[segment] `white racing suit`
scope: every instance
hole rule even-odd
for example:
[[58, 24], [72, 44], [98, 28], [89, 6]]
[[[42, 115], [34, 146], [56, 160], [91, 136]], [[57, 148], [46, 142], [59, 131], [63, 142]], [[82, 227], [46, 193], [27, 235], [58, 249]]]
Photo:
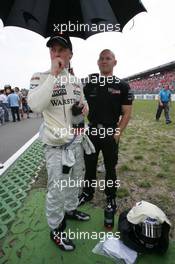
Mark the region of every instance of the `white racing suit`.
[[[64, 217], [66, 211], [70, 211], [76, 209], [78, 204], [78, 195], [80, 186], [79, 184], [83, 178], [84, 158], [83, 149], [84, 147], [86, 153], [90, 153], [95, 152], [94, 147], [86, 135], [79, 135], [75, 137], [72, 133], [69, 133], [72, 126], [72, 121], [71, 106], [77, 101], [82, 101], [84, 97], [81, 83], [74, 76], [70, 75], [65, 68], [56, 79], [50, 72], [40, 73], [34, 74], [31, 80], [31, 88], [28, 95], [28, 103], [31, 109], [34, 111], [43, 113], [44, 121], [40, 129], [40, 137], [44, 145], [44, 150], [48, 175], [47, 193], [46, 202], [46, 213], [48, 224], [52, 230], [58, 228]], [[68, 173], [63, 172], [63, 166], [71, 167]]]

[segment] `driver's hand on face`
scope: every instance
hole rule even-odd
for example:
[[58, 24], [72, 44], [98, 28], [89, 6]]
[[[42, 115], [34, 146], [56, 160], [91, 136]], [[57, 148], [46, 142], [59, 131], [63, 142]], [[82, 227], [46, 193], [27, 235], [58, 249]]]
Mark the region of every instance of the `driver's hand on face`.
[[51, 59], [51, 74], [55, 76], [56, 78], [60, 73], [63, 69], [64, 69], [65, 65], [64, 61], [59, 57], [54, 57], [56, 58]]

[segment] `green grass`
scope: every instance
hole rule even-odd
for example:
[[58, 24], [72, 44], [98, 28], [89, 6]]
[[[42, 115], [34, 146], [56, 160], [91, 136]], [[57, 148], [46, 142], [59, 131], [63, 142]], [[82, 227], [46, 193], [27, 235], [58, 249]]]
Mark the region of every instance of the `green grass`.
[[149, 164], [152, 166], [158, 165], [157, 164], [157, 163], [153, 161]]
[[127, 164], [123, 164], [120, 168], [120, 172], [129, 171], [131, 170], [129, 166]]
[[138, 155], [133, 157], [135, 158], [133, 159], [138, 160], [143, 160], [145, 158], [141, 155]]
[[161, 172], [157, 174], [156, 177], [161, 178], [166, 178], [166, 173]]
[[119, 198], [123, 198], [129, 196], [129, 191], [125, 188], [119, 188], [119, 190], [117, 192], [117, 197]]
[[138, 186], [141, 188], [150, 188], [151, 186], [150, 182], [146, 181], [141, 181], [137, 183], [137, 187]]
[[132, 117], [128, 126], [122, 136], [120, 142], [120, 156], [118, 168], [119, 173], [120, 173], [121, 187], [127, 190], [129, 194], [129, 198], [125, 202], [125, 195], [120, 195], [121, 211], [128, 207], [133, 207], [133, 201], [146, 200], [154, 203], [165, 211], [173, 224], [171, 230], [171, 236], [175, 239], [175, 232], [174, 228], [175, 224], [174, 214], [175, 210], [175, 152], [175, 102], [172, 103], [171, 110], [171, 118], [172, 122], [169, 126], [165, 124], [165, 118], [163, 112], [159, 122], [154, 121], [157, 107], [157, 101], [138, 101], [134, 100]]

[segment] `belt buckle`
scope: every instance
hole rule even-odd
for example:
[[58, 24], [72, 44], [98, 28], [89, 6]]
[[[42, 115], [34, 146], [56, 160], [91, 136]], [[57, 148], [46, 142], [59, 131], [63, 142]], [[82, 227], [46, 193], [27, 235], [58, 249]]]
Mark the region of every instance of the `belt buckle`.
[[101, 124], [97, 124], [97, 128], [99, 129], [103, 128], [103, 125]]

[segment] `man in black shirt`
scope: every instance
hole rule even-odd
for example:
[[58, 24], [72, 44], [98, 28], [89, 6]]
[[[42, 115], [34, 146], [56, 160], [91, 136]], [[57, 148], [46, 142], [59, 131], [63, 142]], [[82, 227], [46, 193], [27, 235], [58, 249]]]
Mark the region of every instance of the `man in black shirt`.
[[117, 63], [114, 53], [111, 51], [106, 49], [101, 52], [99, 58], [98, 63], [100, 74], [94, 74], [90, 75], [84, 89], [84, 94], [89, 106], [89, 113], [88, 117], [89, 123], [89, 128], [87, 132], [90, 139], [94, 145], [97, 153], [90, 155], [85, 155], [85, 159], [86, 171], [83, 191], [79, 198], [79, 205], [91, 200], [95, 191], [93, 185], [96, 178], [96, 172], [99, 152], [102, 151], [103, 155], [106, 173], [105, 182], [105, 193], [107, 197], [107, 204], [111, 205], [114, 211], [116, 210], [116, 204], [115, 197], [116, 199], [117, 180], [115, 168], [118, 160], [118, 143], [123, 131], [128, 123], [131, 115], [133, 96], [127, 83], [113, 75], [113, 69]]

